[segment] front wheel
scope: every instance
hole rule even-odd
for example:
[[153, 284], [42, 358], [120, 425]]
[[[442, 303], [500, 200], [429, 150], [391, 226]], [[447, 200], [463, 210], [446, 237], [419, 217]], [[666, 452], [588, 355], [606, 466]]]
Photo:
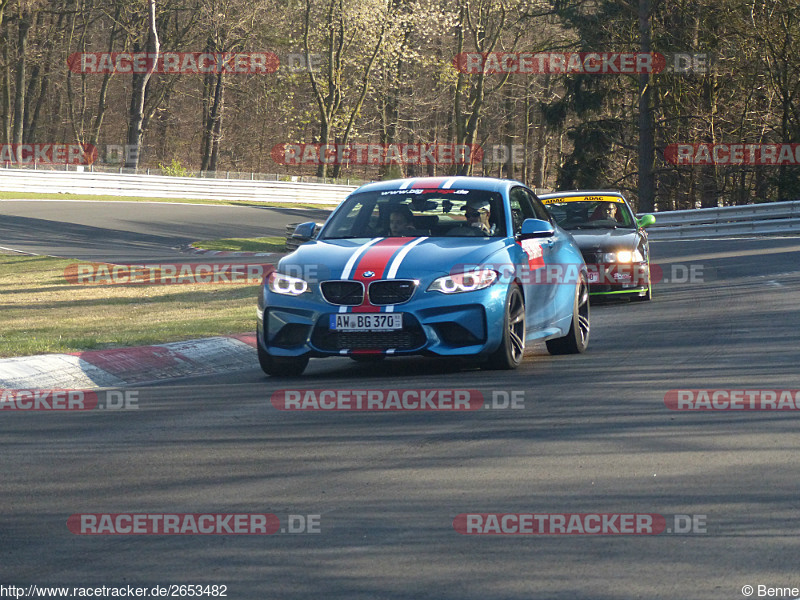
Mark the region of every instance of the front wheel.
[[496, 351], [490, 355], [486, 365], [488, 369], [505, 370], [515, 369], [522, 363], [525, 347], [525, 311], [524, 302], [521, 290], [516, 284], [509, 288], [505, 303], [503, 336], [500, 345]]
[[293, 357], [276, 357], [270, 354], [262, 348], [260, 342], [257, 342], [258, 359], [262, 370], [268, 375], [275, 377], [288, 377], [301, 375], [305, 369], [309, 361], [309, 356]]
[[588, 345], [590, 329], [589, 301], [588, 284], [582, 273], [577, 287], [574, 302], [572, 319], [569, 331], [566, 336], [545, 341], [547, 348], [551, 355], [584, 353]]

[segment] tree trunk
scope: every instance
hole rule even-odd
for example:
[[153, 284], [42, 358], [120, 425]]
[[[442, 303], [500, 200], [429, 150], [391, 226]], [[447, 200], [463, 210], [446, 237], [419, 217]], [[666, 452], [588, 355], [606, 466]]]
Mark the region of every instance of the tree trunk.
[[[327, 90], [324, 94], [310, 61], [306, 61], [307, 72], [313, 93], [318, 107], [320, 131], [320, 143], [323, 147], [330, 142], [333, 118], [338, 112], [342, 98], [342, 94], [338, 77], [344, 44], [343, 27], [340, 15], [337, 23], [336, 18], [337, 1], [341, 9], [341, 0], [329, 0], [325, 24], [328, 32], [327, 45], [327, 69], [326, 78]], [[310, 41], [311, 17], [311, 0], [306, 0], [304, 19], [304, 27], [303, 40], [306, 57], [311, 55]], [[320, 178], [327, 178], [327, 163], [320, 161], [315, 175]]]
[[218, 163], [221, 137], [222, 137], [222, 116], [224, 105], [224, 93], [225, 85], [223, 73], [219, 73], [214, 76], [214, 91], [211, 109], [207, 123], [208, 148], [209, 150], [205, 166], [202, 170], [216, 171]]
[[28, 34], [31, 24], [31, 19], [30, 15], [21, 11], [18, 26], [18, 58], [16, 66], [15, 92], [14, 109], [14, 118], [12, 140], [12, 144], [22, 144], [23, 140], [25, 119], [25, 95], [26, 89], [25, 82], [26, 74], [27, 56], [28, 52], [27, 45]]
[[[112, 75], [111, 73], [104, 74], [99, 95], [97, 113], [93, 124], [90, 142], [95, 148], [98, 143], [107, 106], [106, 104], [108, 88]], [[121, 10], [121, 4], [117, 3], [111, 32], [109, 37], [108, 52], [113, 52], [117, 33], [118, 33], [118, 26]]]
[[[134, 150], [130, 153], [126, 152], [126, 160], [125, 167], [131, 169], [138, 169], [143, 131], [144, 108], [147, 86], [156, 64], [159, 51], [159, 43], [156, 25], [155, 8], [155, 0], [149, 0], [149, 15], [148, 19], [149, 27], [148, 37], [145, 49], [149, 56], [148, 68], [147, 72], [140, 74], [133, 74], [132, 81], [132, 93], [129, 114], [130, 118], [127, 139], [128, 146]], [[135, 46], [134, 51], [139, 50]]]
[[[717, 166], [713, 164], [700, 165], [700, 172], [701, 182], [700, 186], [701, 196], [700, 200], [701, 208], [710, 208], [717, 207], [719, 203], [717, 179]], [[713, 145], [716, 141], [715, 121], [716, 109], [716, 99], [714, 77], [713, 75], [707, 75], [703, 83], [702, 98], [704, 111], [707, 116], [708, 122], [708, 128], [703, 142]]]
[[[356, 116], [360, 113], [362, 107], [370, 86], [370, 81], [371, 73], [384, 42], [385, 37], [385, 29], [382, 28], [380, 35], [373, 52], [365, 69], [361, 84], [362, 86], [359, 97], [352, 110], [347, 124], [341, 138], [338, 142], [344, 145], [348, 144]], [[341, 165], [337, 160], [333, 170], [333, 177], [338, 179], [341, 169]]]
[[10, 0], [0, 0], [0, 26], [2, 26], [4, 15], [5, 8], [6, 8], [9, 3]]
[[203, 80], [202, 111], [201, 163], [200, 171], [206, 171], [209, 163], [211, 151], [211, 140], [209, 123], [211, 119], [213, 99], [214, 80], [212, 74], [209, 73], [204, 75]]
[[[383, 144], [389, 145], [398, 143], [397, 135], [399, 116], [399, 88], [403, 62], [402, 58], [398, 58], [392, 70], [387, 70], [389, 89], [386, 94], [385, 98], [378, 99], [382, 105], [381, 115], [382, 119], [381, 140]], [[402, 177], [402, 165], [395, 164], [387, 165], [380, 166], [379, 173], [379, 179], [392, 179]]]
[[11, 91], [11, 71], [9, 57], [8, 42], [5, 38], [0, 41], [3, 46], [3, 61], [4, 67], [2, 71], [2, 85], [0, 88], [2, 91], [2, 125], [3, 143], [11, 143], [11, 108], [12, 104]]
[[[653, 119], [651, 111], [651, 96], [650, 77], [648, 73], [641, 73], [639, 77], [639, 100], [638, 104], [639, 112], [638, 118], [639, 136], [639, 155], [638, 165], [639, 169], [638, 206], [638, 212], [650, 212], [654, 210], [654, 201], [655, 195], [653, 170], [654, 164], [654, 153]], [[651, 50], [650, 13], [650, 0], [639, 0], [640, 52], [648, 54]]]
[[535, 183], [531, 181], [530, 173], [529, 158], [530, 139], [534, 129], [532, 121], [532, 104], [530, 98], [530, 91], [529, 86], [526, 86], [523, 103], [524, 125], [523, 143], [524, 151], [524, 158], [521, 170], [521, 180], [531, 187], [535, 187]]
[[26, 110], [26, 113], [30, 113], [29, 120], [25, 130], [24, 139], [25, 143], [34, 143], [36, 139], [36, 132], [43, 106], [47, 97], [49, 84], [49, 72], [45, 71], [40, 77], [40, 83], [38, 92], [36, 95], [36, 101], [32, 110]]
[[515, 139], [514, 135], [515, 129], [515, 104], [508, 87], [504, 88], [504, 98], [503, 98], [505, 117], [504, 130], [504, 143], [507, 153], [505, 167], [505, 178], [510, 179], [515, 179], [515, 169], [514, 160], [516, 157], [516, 153], [513, 148]]

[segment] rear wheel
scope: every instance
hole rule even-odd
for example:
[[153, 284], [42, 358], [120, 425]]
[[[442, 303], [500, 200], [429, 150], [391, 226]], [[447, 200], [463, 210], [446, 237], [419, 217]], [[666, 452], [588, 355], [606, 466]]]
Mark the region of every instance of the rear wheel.
[[301, 375], [305, 369], [309, 361], [309, 356], [293, 357], [276, 357], [270, 354], [262, 348], [260, 342], [257, 342], [258, 359], [262, 370], [268, 375], [275, 377], [288, 377]]
[[590, 330], [589, 299], [588, 286], [585, 276], [581, 275], [576, 291], [574, 303], [572, 321], [567, 336], [546, 341], [547, 349], [551, 355], [573, 354], [584, 352], [588, 345]]
[[522, 363], [525, 347], [525, 310], [522, 292], [516, 284], [510, 287], [506, 298], [503, 335], [501, 343], [497, 350], [491, 354], [485, 366], [490, 369], [505, 370], [515, 369]]

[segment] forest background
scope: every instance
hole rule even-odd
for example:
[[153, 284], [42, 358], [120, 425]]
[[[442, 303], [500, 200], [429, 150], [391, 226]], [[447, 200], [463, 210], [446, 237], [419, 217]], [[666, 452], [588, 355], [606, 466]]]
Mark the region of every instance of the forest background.
[[[674, 164], [669, 151], [677, 144], [800, 144], [800, 6], [792, 0], [0, 0], [0, 144], [90, 144], [98, 149], [98, 163], [114, 162], [104, 148], [135, 147], [120, 166], [162, 168], [172, 175], [190, 171], [232, 171], [371, 180], [402, 176], [465, 174], [510, 177], [541, 189], [608, 188], [623, 190], [640, 212], [800, 199], [800, 164]], [[484, 161], [470, 164], [282, 165], [273, 149], [290, 144], [472, 144], [484, 149]], [[667, 68], [657, 73], [538, 73], [464, 72], [453, 59], [466, 53], [657, 53], [666, 58]], [[270, 73], [101, 73], [69, 68], [77, 53], [272, 53], [281, 63]]]

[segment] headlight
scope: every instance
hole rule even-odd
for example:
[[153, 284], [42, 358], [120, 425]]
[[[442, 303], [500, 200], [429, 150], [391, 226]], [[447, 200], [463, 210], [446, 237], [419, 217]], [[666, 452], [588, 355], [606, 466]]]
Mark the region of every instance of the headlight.
[[634, 251], [622, 250], [617, 252], [607, 253], [603, 254], [603, 263], [622, 263], [643, 262], [643, 257], [640, 251], [637, 249]]
[[278, 294], [296, 296], [301, 294], [309, 290], [308, 283], [302, 279], [286, 275], [273, 271], [268, 277], [267, 283], [270, 291]]
[[427, 291], [437, 291], [447, 294], [467, 292], [483, 289], [490, 286], [497, 280], [498, 276], [497, 271], [487, 270], [474, 271], [441, 277], [432, 282]]

